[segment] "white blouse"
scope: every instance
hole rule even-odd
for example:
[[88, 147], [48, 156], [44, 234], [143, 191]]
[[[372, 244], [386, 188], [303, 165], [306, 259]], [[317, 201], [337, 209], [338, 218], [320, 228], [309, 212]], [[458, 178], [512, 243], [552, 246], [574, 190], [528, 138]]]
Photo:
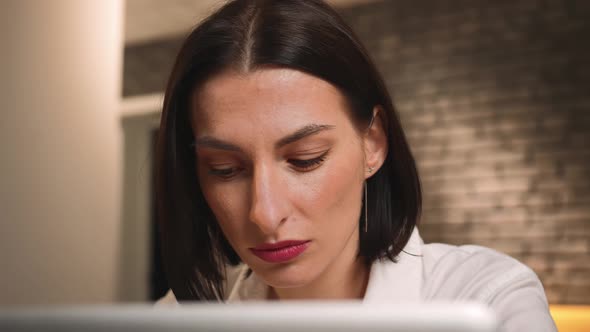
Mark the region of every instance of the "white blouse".
[[[435, 243], [431, 244], [424, 244], [416, 228], [396, 263], [387, 260], [378, 260], [372, 264], [368, 285], [363, 302], [367, 303], [382, 302], [411, 302], [441, 300], [446, 301], [474, 301], [486, 304], [496, 312], [501, 332], [544, 331], [558, 331], [549, 312], [547, 300], [541, 283], [535, 273], [529, 268], [513, 258], [490, 249], [474, 245], [456, 246]], [[236, 302], [248, 300], [265, 300], [269, 287], [253, 273], [248, 274], [248, 266], [241, 265], [228, 271], [226, 294], [226, 302]], [[158, 301], [157, 305], [178, 304], [170, 290], [167, 295]]]

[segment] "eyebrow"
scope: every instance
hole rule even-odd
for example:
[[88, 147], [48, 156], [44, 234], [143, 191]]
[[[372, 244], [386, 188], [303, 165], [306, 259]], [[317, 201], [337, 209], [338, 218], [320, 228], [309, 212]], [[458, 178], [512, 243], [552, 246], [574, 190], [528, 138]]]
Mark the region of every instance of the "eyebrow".
[[[275, 144], [275, 148], [277, 149], [302, 139], [319, 133], [324, 131], [333, 129], [334, 125], [327, 125], [311, 124], [305, 126], [286, 136], [278, 140]], [[196, 139], [194, 144], [197, 146], [201, 146], [215, 149], [238, 152], [242, 152], [242, 149], [236, 145], [210, 136], [204, 136]]]
[[330, 125], [325, 125], [311, 124], [303, 127], [299, 129], [293, 133], [287, 136], [280, 139], [275, 145], [277, 149], [294, 142], [302, 139], [306, 137], [314, 135], [326, 130], [334, 129], [334, 126]]

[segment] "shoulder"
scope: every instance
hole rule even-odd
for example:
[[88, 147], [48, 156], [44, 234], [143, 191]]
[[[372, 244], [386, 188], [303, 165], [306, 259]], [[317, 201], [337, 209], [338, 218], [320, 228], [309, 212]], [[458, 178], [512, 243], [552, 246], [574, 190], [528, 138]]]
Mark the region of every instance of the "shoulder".
[[555, 326], [549, 313], [548, 305], [542, 284], [536, 274], [530, 268], [509, 256], [488, 248], [473, 245], [463, 246], [454, 246], [442, 244], [429, 244], [423, 246], [423, 298], [430, 300], [448, 300], [475, 301], [489, 305], [496, 313], [500, 321], [501, 331], [535, 330], [540, 331], [555, 331]]
[[473, 245], [457, 246], [436, 243], [424, 245], [422, 250], [423, 260], [423, 269], [425, 285], [425, 297], [452, 298], [475, 297], [479, 300], [488, 301], [499, 288], [516, 280], [524, 279], [538, 281], [536, 274], [528, 267], [509, 256], [488, 248]]
[[[235, 266], [226, 266], [226, 278], [224, 284], [224, 290], [225, 300], [227, 300], [230, 295], [236, 287], [238, 282], [242, 277], [242, 276], [247, 270], [247, 266], [242, 264]], [[155, 306], [178, 306], [179, 304], [172, 290], [168, 290], [165, 296], [159, 299], [155, 302]]]

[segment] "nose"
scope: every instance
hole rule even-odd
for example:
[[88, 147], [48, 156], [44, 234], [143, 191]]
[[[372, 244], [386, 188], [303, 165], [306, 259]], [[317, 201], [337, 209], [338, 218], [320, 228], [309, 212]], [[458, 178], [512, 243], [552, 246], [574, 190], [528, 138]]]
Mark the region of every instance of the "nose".
[[288, 210], [289, 206], [286, 188], [277, 171], [272, 169], [272, 166], [260, 166], [253, 173], [251, 183], [251, 204], [249, 216], [251, 221], [266, 235], [271, 235], [275, 234], [279, 226], [286, 221], [288, 214]]

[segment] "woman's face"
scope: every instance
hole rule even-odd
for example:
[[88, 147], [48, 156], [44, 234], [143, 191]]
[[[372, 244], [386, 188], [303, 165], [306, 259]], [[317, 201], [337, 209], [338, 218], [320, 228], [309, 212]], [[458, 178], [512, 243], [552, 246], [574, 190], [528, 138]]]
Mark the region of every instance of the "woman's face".
[[198, 176], [203, 194], [228, 241], [244, 262], [269, 285], [279, 289], [305, 286], [327, 274], [345, 270], [356, 260], [358, 250], [359, 224], [364, 179], [368, 176], [365, 155], [365, 139], [352, 122], [344, 96], [332, 85], [313, 76], [291, 69], [263, 69], [248, 73], [226, 72], [207, 81], [193, 97], [192, 110], [192, 125], [195, 132]]

